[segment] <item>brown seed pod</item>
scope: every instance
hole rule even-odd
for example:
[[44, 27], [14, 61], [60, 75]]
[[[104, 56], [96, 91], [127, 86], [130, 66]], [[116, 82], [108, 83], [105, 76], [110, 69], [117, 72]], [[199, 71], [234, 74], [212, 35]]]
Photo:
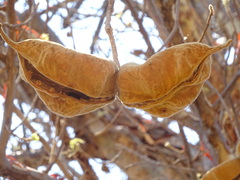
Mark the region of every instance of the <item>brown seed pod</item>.
[[240, 178], [240, 157], [237, 157], [233, 159], [222, 163], [219, 165], [215, 167], [209, 171], [203, 176], [202, 180], [239, 180]]
[[30, 39], [20, 42], [13, 42], [4, 32], [1, 24], [0, 33], [5, 42], [17, 52], [20, 62], [20, 71], [21, 77], [33, 87], [34, 87], [39, 96], [50, 110], [62, 116], [70, 117], [87, 113], [114, 101], [116, 92], [116, 78], [118, 69], [114, 62], [99, 58], [91, 55], [80, 53], [53, 42], [41, 40]]
[[119, 71], [117, 80], [118, 94], [120, 100], [127, 106], [141, 109], [153, 115], [160, 117], [168, 117], [180, 111], [190, 104], [196, 99], [200, 92], [204, 82], [209, 78], [211, 71], [211, 64], [210, 55], [228, 46], [231, 42], [231, 40], [225, 43], [225, 44], [213, 47], [197, 42], [183, 44], [174, 46], [156, 54], [149, 58], [144, 64], [140, 65], [134, 63], [130, 63], [122, 66]]

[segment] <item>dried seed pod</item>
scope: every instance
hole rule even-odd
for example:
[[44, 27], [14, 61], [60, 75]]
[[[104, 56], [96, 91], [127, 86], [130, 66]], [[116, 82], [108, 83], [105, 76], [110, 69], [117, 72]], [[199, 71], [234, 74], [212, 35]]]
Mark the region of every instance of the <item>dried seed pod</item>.
[[213, 47], [197, 42], [183, 44], [174, 46], [156, 54], [149, 58], [144, 64], [140, 65], [134, 63], [130, 63], [122, 66], [119, 71], [117, 80], [118, 94], [120, 100], [127, 106], [141, 109], [153, 115], [160, 117], [168, 117], [180, 111], [190, 104], [196, 99], [200, 92], [204, 82], [209, 78], [211, 71], [211, 64], [210, 55], [228, 46], [231, 42], [231, 40], [225, 43], [225, 44]]
[[233, 159], [222, 163], [219, 165], [215, 167], [209, 171], [203, 176], [202, 180], [239, 180], [240, 178], [240, 157], [237, 157]]
[[41, 40], [31, 39], [20, 42], [13, 42], [4, 32], [0, 27], [0, 33], [3, 39], [17, 52], [20, 62], [20, 71], [21, 77], [33, 87], [34, 87], [39, 96], [49, 109], [57, 114], [68, 117], [70, 117], [87, 113], [114, 101], [116, 92], [116, 78], [118, 69], [114, 62], [99, 58], [91, 55], [80, 53], [70, 49], [68, 49], [59, 44], [52, 42]]

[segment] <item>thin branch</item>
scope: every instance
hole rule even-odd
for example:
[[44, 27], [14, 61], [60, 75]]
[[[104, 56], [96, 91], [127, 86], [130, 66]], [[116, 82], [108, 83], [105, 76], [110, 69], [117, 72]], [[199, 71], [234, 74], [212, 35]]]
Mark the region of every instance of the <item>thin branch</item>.
[[57, 180], [53, 178], [52, 178], [47, 175], [40, 172], [32, 168], [26, 166], [25, 168], [21, 168], [15, 167], [16, 166], [9, 164], [11, 163], [6, 162], [4, 172], [6, 177], [6, 174], [10, 177], [14, 179], [19, 179], [36, 180]]
[[[234, 77], [232, 79], [227, 85], [226, 87], [221, 94], [222, 97], [225, 98], [226, 98], [226, 97], [230, 92], [231, 94], [231, 92], [235, 86], [235, 85], [237, 81], [240, 77], [240, 70], [238, 70]], [[220, 102], [222, 100], [218, 99], [213, 105], [213, 107], [217, 106]]]
[[97, 136], [101, 135], [110, 129], [113, 125], [113, 124], [117, 119], [117, 118], [121, 112], [122, 112], [124, 107], [122, 105], [114, 116], [109, 124], [107, 124], [107, 125], [104, 129], [99, 132], [97, 132], [96, 131], [95, 136]]
[[234, 105], [231, 97], [229, 97], [229, 98], [233, 112], [234, 118], [235, 116], [235, 121], [233, 121], [233, 126], [234, 128], [238, 139], [240, 139], [240, 122], [236, 111], [236, 107]]
[[222, 96], [220, 92], [214, 87], [210, 81], [206, 81], [206, 85], [210, 87], [208, 88], [211, 88], [217, 95], [220, 101], [225, 109], [229, 114], [230, 115], [231, 114], [227, 105], [225, 102], [225, 101]]
[[69, 25], [70, 31], [70, 35], [72, 39], [73, 47], [75, 49], [76, 49], [76, 45], [75, 40], [73, 33], [73, 29], [72, 25]]
[[[72, 179], [73, 179], [72, 175], [70, 173], [65, 164], [64, 164], [62, 159], [58, 159], [56, 163], [57, 163], [57, 164], [64, 174], [66, 178], [71, 180]], [[39, 138], [40, 138], [39, 140], [43, 145], [44, 148], [49, 155], [51, 150], [49, 143], [43, 138], [38, 134]], [[26, 121], [22, 123], [32, 132], [30, 133], [34, 133], [37, 132], [32, 126], [29, 121]], [[18, 117], [22, 120], [24, 119], [24, 116], [20, 110], [15, 106], [14, 107], [14, 111]]]
[[[18, 167], [13, 164], [9, 164], [11, 163], [5, 159], [7, 158], [4, 158], [0, 163], [0, 173], [4, 172], [2, 173], [5, 173], [0, 175], [8, 175], [8, 177], [11, 177], [15, 179], [20, 179], [37, 180], [54, 180], [54, 179], [45, 174], [42, 173], [38, 171], [37, 170], [27, 166], [22, 167]], [[20, 110], [18, 110], [18, 113], [20, 113], [23, 120], [24, 117]], [[11, 134], [11, 132], [12, 131], [8, 130], [8, 133]], [[15, 105], [13, 108], [16, 109]], [[0, 93], [2, 93], [1, 90]], [[7, 131], [6, 129], [5, 131]]]
[[60, 130], [60, 122], [59, 124], [60, 120], [60, 118], [61, 117], [57, 116], [54, 122], [55, 128], [55, 136], [52, 141], [52, 145], [51, 150], [49, 157], [49, 163], [50, 165], [53, 161], [55, 153], [57, 146], [57, 138], [59, 134]]
[[114, 157], [109, 160], [110, 161], [105, 164], [108, 164], [113, 163], [120, 157], [123, 152], [123, 149], [122, 149], [117, 152], [118, 153], [114, 155]]
[[38, 96], [36, 93], [33, 99], [29, 110], [24, 118], [20, 124], [12, 130], [10, 131], [14, 132], [17, 128], [18, 130], [19, 126], [21, 126], [23, 123], [24, 122], [27, 120], [30, 113], [33, 109], [35, 105], [38, 98]]
[[93, 54], [94, 52], [94, 46], [95, 46], [98, 39], [99, 39], [99, 35], [102, 25], [103, 25], [104, 17], [101, 17], [98, 25], [96, 30], [92, 39], [93, 39], [92, 42], [92, 43], [90, 47], [90, 53]]
[[[185, 153], [188, 160], [188, 164], [191, 169], [194, 169], [192, 162], [192, 159], [190, 151], [189, 144], [187, 141], [183, 128], [182, 124], [179, 122], [178, 123], [178, 124], [180, 132], [181, 137], [183, 141]], [[194, 180], [196, 179], [196, 172], [191, 172], [191, 179]]]
[[32, 10], [31, 14], [30, 12], [31, 15], [23, 22], [16, 24], [11, 24], [3, 22], [2, 21], [3, 26], [11, 28], [18, 28], [29, 23], [31, 20], [32, 22], [32, 20], [37, 13], [36, 12], [37, 9], [39, 4], [38, 4], [33, 8], [31, 8]]
[[[65, 136], [66, 121], [65, 119], [61, 119], [60, 122], [60, 127], [59, 139], [61, 139], [62, 140], [61, 145], [58, 149], [56, 153], [57, 146], [57, 142], [56, 137], [53, 141], [53, 145], [51, 151], [52, 157], [50, 156], [49, 160], [50, 164], [46, 170], [45, 173], [47, 173], [51, 170], [52, 166], [56, 163], [59, 158], [60, 153], [64, 144], [63, 142], [64, 134]], [[59, 131], [59, 128], [57, 128], [58, 129]]]
[[113, 34], [113, 30], [110, 23], [111, 21], [111, 16], [113, 12], [113, 8], [115, 0], [108, 0], [108, 4], [106, 16], [105, 29], [105, 30], [109, 37], [112, 49], [113, 59], [119, 69], [120, 65], [118, 58], [118, 54], [115, 41]]
[[[68, 164], [67, 164], [69, 171], [75, 176], [73, 177], [77, 177], [76, 178], [81, 180], [82, 176], [78, 171], [78, 170]], [[67, 161], [63, 158], [61, 158], [65, 161]], [[80, 164], [79, 165], [80, 167]]]
[[181, 154], [185, 151], [183, 149], [179, 149], [175, 147], [169, 142], [168, 141], [164, 143], [164, 147], [165, 147], [172, 150], [173, 151], [177, 153]]
[[130, 115], [130, 111], [128, 111], [125, 107], [123, 110], [125, 115], [134, 125], [138, 127], [138, 131], [143, 137], [148, 144], [152, 145], [156, 143], [152, 138], [147, 132], [144, 126], [140, 123], [139, 122], [139, 121], [132, 117], [131, 113]]
[[[6, 146], [8, 142], [10, 135], [9, 128], [10, 130], [11, 125], [12, 113], [14, 96], [15, 92], [15, 83], [14, 83], [16, 76], [17, 71], [16, 68], [14, 61], [15, 55], [15, 53], [13, 49], [9, 47], [7, 52], [6, 63], [6, 68], [8, 75], [7, 82], [6, 80], [7, 88], [7, 93], [5, 101], [4, 111], [2, 124], [0, 138], [0, 143], [1, 141], [0, 148], [0, 165], [5, 165], [1, 163], [4, 163]], [[8, 0], [7, 3], [6, 9], [7, 13], [8, 23], [13, 24], [16, 22], [15, 16], [16, 18], [16, 16], [14, 8], [15, 1], [13, 0]], [[9, 37], [13, 39], [14, 39], [14, 31], [10, 30], [9, 33]]]
[[[48, 25], [47, 25], [50, 20], [49, 14], [47, 11], [46, 16], [44, 27], [45, 30], [43, 31], [47, 32], [48, 30]], [[47, 8], [48, 10], [50, 6], [49, 5], [49, 0], [46, 0]], [[54, 13], [53, 12], [53, 14], [54, 14]]]
[[43, 172], [47, 174], [51, 169], [54, 163], [54, 160], [56, 160], [56, 156], [55, 152], [56, 154], [57, 144], [57, 137], [59, 129], [59, 124], [58, 126], [59, 122], [59, 118], [58, 117], [60, 116], [58, 116], [55, 122], [55, 138], [53, 138], [52, 143], [51, 150], [50, 152], [48, 162], [49, 160], [49, 164], [47, 168], [47, 169]]
[[129, 8], [132, 14], [132, 15], [136, 21], [139, 27], [139, 31], [140, 31], [148, 47], [148, 51], [150, 55], [150, 56], [154, 54], [155, 52], [153, 47], [152, 46], [151, 42], [149, 38], [149, 36], [146, 31], [144, 27], [143, 28], [142, 20], [138, 18], [138, 15], [134, 8], [131, 0], [125, 0], [125, 1]]
[[232, 11], [231, 8], [233, 7], [230, 7], [230, 2], [229, 1], [225, 1], [225, 3], [223, 3], [224, 6], [227, 14], [229, 18], [230, 24], [231, 22], [233, 33], [233, 34], [236, 38], [238, 35], [238, 30], [234, 22], [234, 21], [231, 11]]
[[211, 17], [212, 17], [214, 13], [214, 9], [212, 5], [210, 3], [209, 8], [209, 13], [206, 25], [204, 30], [199, 40], [197, 41], [200, 42], [201, 42], [206, 33], [207, 30], [210, 24]]
[[80, 147], [78, 153], [74, 155], [74, 159], [76, 159], [79, 163], [81, 166], [84, 173], [83, 178], [84, 179], [98, 180], [98, 178], [95, 172], [92, 167], [89, 163], [89, 158], [93, 158], [91, 156]]
[[63, 142], [66, 131], [66, 125], [67, 127], [66, 119], [61, 119], [60, 122], [60, 128], [59, 139], [63, 140], [62, 141], [62, 143], [58, 150], [56, 158], [54, 161], [55, 161], [55, 163], [58, 158], [63, 147], [64, 143]]
[[[204, 172], [206, 171], [198, 170], [195, 168], [194, 169], [186, 167], [174, 165], [159, 161], [157, 161], [153, 160], [142, 154], [125, 146], [121, 144], [116, 144], [116, 146], [123, 150], [125, 150], [125, 151], [137, 156], [138, 157], [144, 161], [140, 161], [136, 163], [136, 165], [140, 164], [144, 163], [142, 164], [150, 163], [157, 166], [163, 166], [178, 170], [185, 171], [200, 172]], [[133, 166], [127, 166], [124, 168], [129, 168]]]
[[103, 24], [106, 13], [107, 7], [107, 1], [104, 1], [103, 5], [102, 5], [101, 9], [103, 9], [103, 12], [101, 16], [100, 15], [100, 19], [96, 30], [94, 34], [92, 43], [90, 47], [90, 51], [92, 55], [94, 51], [94, 46], [99, 38], [99, 34], [101, 30], [101, 28]]
[[179, 24], [180, 10], [180, 0], [178, 0], [176, 1], [175, 10], [176, 8], [175, 17], [174, 26], [172, 30], [166, 39], [164, 43], [161, 47], [157, 52], [161, 51], [167, 44], [169, 44], [172, 39], [179, 28]]
[[234, 5], [235, 9], [237, 12], [238, 19], [240, 20], [240, 12], [238, 4], [237, 5], [236, 0], [233, 0], [233, 5], [234, 3], [233, 7]]
[[144, 3], [144, 11], [146, 11], [147, 15], [153, 20], [156, 26], [156, 28], [158, 31], [159, 37], [162, 39], [166, 39], [168, 34], [169, 34], [169, 32], [166, 27], [165, 25], [164, 27], [164, 20], [161, 13], [158, 8], [156, 4], [157, 1], [153, 0], [145, 0]]

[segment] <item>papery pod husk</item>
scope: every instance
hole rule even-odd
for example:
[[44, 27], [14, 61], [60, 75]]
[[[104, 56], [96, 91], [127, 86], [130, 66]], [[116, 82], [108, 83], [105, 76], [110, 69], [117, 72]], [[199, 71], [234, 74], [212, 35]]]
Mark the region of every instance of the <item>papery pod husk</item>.
[[240, 157], [237, 157], [235, 158], [222, 163], [219, 165], [215, 167], [209, 171], [203, 176], [202, 180], [240, 180]]
[[198, 96], [204, 83], [209, 77], [211, 73], [211, 62], [210, 55], [228, 46], [231, 42], [231, 39], [224, 44], [217, 46], [211, 47], [202, 43], [194, 42], [174, 46], [152, 56], [143, 64], [139, 65], [135, 63], [131, 63], [123, 65], [118, 72], [117, 83], [119, 99], [127, 106], [141, 109], [155, 116], [162, 117], [167, 117], [173, 115], [192, 103]]
[[62, 116], [69, 117], [80, 115], [87, 113], [114, 101], [116, 93], [116, 79], [118, 68], [114, 62], [99, 58], [92, 55], [81, 53], [67, 48], [59, 44], [53, 42], [37, 39], [30, 39], [19, 42], [12, 41], [4, 32], [1, 26], [0, 32], [3, 39], [17, 52], [20, 62], [20, 66], [19, 70], [21, 77], [33, 87], [46, 106], [53, 112]]

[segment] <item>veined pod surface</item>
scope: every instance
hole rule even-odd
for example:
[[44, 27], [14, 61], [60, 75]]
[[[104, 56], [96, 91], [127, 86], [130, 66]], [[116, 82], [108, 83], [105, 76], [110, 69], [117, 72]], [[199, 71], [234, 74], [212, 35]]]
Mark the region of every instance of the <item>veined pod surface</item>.
[[67, 117], [71, 117], [87, 113], [103, 106], [113, 101], [114, 101], [116, 93], [116, 80], [118, 69], [114, 62], [99, 58], [92, 55], [85, 54], [66, 48], [59, 44], [53, 42], [36, 39], [30, 39], [19, 42], [12, 41], [4, 32], [1, 24], [0, 33], [5, 42], [17, 52], [20, 62], [20, 73], [22, 78], [31, 85], [48, 108], [55, 113]]
[[173, 115], [192, 103], [196, 99], [200, 92], [205, 81], [209, 78], [211, 71], [211, 62], [210, 55], [228, 46], [233, 41], [229, 40], [224, 44], [217, 46], [211, 47], [205, 44], [196, 42], [188, 43], [177, 45], [155, 54], [148, 59], [145, 63], [140, 65], [133, 63], [126, 64], [121, 67], [118, 73], [117, 81], [118, 93], [119, 99], [127, 106], [141, 109], [153, 115], [160, 117], [168, 117]]

